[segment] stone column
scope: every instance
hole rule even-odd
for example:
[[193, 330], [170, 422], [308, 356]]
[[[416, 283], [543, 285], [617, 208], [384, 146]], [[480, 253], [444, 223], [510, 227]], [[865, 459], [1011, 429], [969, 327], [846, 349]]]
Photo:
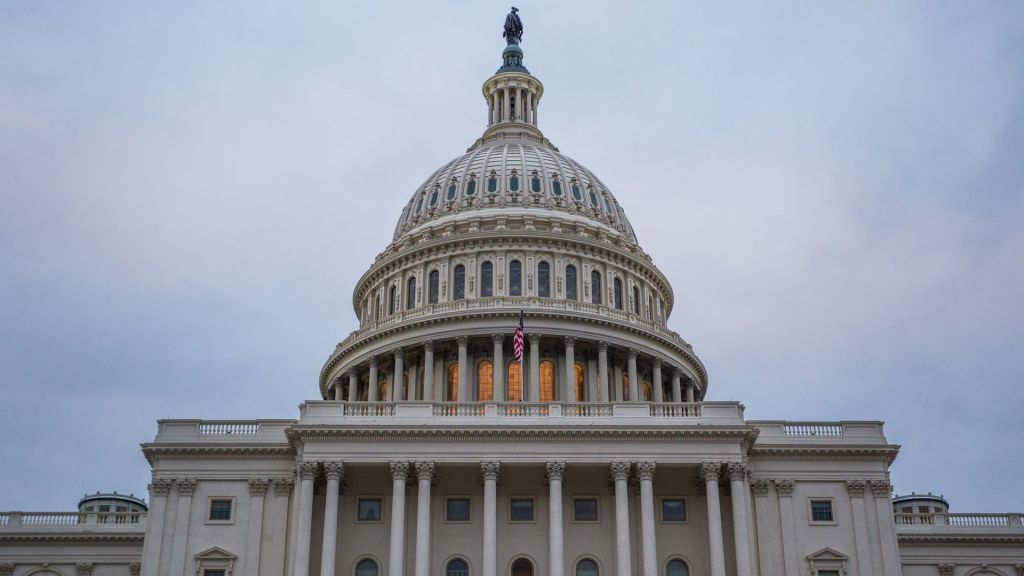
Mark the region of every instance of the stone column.
[[497, 576], [497, 565], [496, 548], [497, 544], [496, 531], [496, 484], [500, 469], [500, 462], [481, 462], [481, 472], [484, 483], [484, 511], [483, 534], [483, 559], [482, 576]]
[[343, 387], [342, 382], [340, 378], [335, 380], [333, 388], [333, 399], [336, 401], [341, 401], [343, 398]]
[[358, 400], [358, 371], [354, 368], [350, 368], [348, 372], [348, 402], [354, 402]]
[[781, 562], [774, 562], [776, 554], [773, 540], [774, 531], [766, 519], [769, 518], [768, 499], [771, 483], [767, 480], [760, 479], [752, 481], [752, 489], [754, 497], [754, 506], [757, 517], [762, 520], [756, 524], [756, 530], [758, 542], [763, 552], [759, 557], [761, 574], [767, 575], [783, 573]]
[[393, 490], [391, 511], [390, 538], [390, 546], [388, 566], [388, 576], [404, 576], [404, 558], [405, 546], [404, 542], [405, 530], [405, 515], [406, 483], [408, 475], [408, 462], [394, 462], [390, 463], [390, 470], [393, 481]]
[[184, 576], [187, 567], [187, 542], [192, 498], [197, 481], [193, 478], [177, 478], [175, 484], [177, 493], [176, 514], [174, 528], [174, 536], [172, 552], [170, 559], [170, 575], [175, 576]]
[[434, 350], [432, 341], [428, 341], [424, 343], [424, 371], [423, 394], [423, 400], [428, 401], [436, 401], [433, 396], [434, 384]]
[[401, 402], [403, 398], [404, 376], [404, 350], [400, 347], [396, 347], [393, 352], [394, 356], [394, 364], [392, 390], [392, 397], [395, 402]]
[[314, 462], [302, 462], [298, 468], [300, 480], [296, 546], [294, 553], [294, 576], [308, 576], [309, 572], [310, 549], [313, 508], [313, 499], [314, 481], [318, 465]]
[[857, 567], [857, 574], [861, 576], [869, 576], [872, 571], [870, 553], [870, 543], [864, 505], [864, 494], [867, 483], [862, 480], [847, 480], [846, 485], [850, 500], [855, 535]]
[[371, 402], [375, 402], [379, 400], [378, 395], [378, 358], [374, 357], [369, 359], [369, 365], [368, 400]]
[[324, 514], [321, 563], [321, 576], [334, 576], [336, 561], [340, 482], [344, 471], [342, 462], [324, 462], [324, 469], [327, 481], [326, 486], [325, 510]]
[[630, 470], [630, 462], [614, 462], [611, 466], [611, 476], [614, 483], [616, 507], [616, 564], [617, 568], [615, 576], [631, 576], [631, 561], [629, 523], [628, 481]]
[[507, 399], [505, 391], [505, 373], [506, 373], [503, 356], [503, 345], [504, 335], [500, 334], [492, 334], [493, 348], [493, 399], [501, 403]]
[[525, 109], [528, 116], [526, 118], [529, 123], [534, 124], [533, 115], [533, 92], [528, 90], [526, 98], [527, 98], [526, 102], [527, 104]]
[[613, 400], [610, 383], [608, 377], [608, 343], [603, 341], [598, 343], [598, 358], [599, 380], [598, 387], [601, 401], [610, 402]]
[[725, 576], [725, 559], [718, 484], [720, 474], [721, 462], [706, 462], [702, 464], [701, 471], [706, 484], [706, 493], [708, 520], [711, 576]]
[[[261, 546], [267, 554], [260, 553], [266, 564], [264, 573], [274, 574], [283, 576], [291, 573], [291, 567], [288, 563], [289, 546], [294, 547], [293, 532], [287, 529], [288, 522], [281, 522], [279, 525], [276, 521], [268, 524], [268, 531], [274, 531], [276, 535]], [[290, 502], [295, 482], [291, 477], [281, 479], [275, 479], [273, 483], [275, 496], [272, 501], [269, 516], [275, 519], [286, 519], [289, 515]], [[283, 538], [278, 532], [284, 531]], [[292, 518], [296, 518], [298, 514], [292, 514]]]
[[637, 351], [630, 349], [627, 357], [629, 385], [629, 401], [638, 402], [642, 400], [642, 399], [639, 393], [639, 386], [637, 370]]
[[564, 402], [576, 402], [575, 391], [575, 369], [574, 346], [576, 338], [572, 336], [568, 336], [564, 338], [565, 348], [565, 383], [563, 395], [561, 399]]
[[142, 564], [143, 576], [157, 576], [166, 517], [167, 496], [171, 487], [171, 481], [167, 479], [154, 479], [149, 487], [150, 495], [150, 506], [147, 520], [148, 524], [147, 537], [144, 541]]
[[249, 505], [249, 520], [246, 538], [245, 553], [240, 572], [254, 574], [258, 574], [259, 570], [262, 528], [264, 510], [265, 496], [270, 482], [265, 479], [249, 479], [250, 500]]
[[652, 362], [653, 374], [652, 381], [652, 398], [655, 403], [663, 403], [664, 400], [663, 395], [662, 379], [661, 360], [658, 358], [654, 358]]
[[530, 394], [529, 401], [534, 402], [540, 402], [539, 371], [540, 354], [539, 349], [540, 335], [530, 333], [528, 337], [530, 344], [530, 361], [529, 384]]
[[891, 501], [891, 486], [887, 480], [869, 481], [875, 503], [881, 545], [883, 576], [900, 576], [901, 572], [895, 529], [894, 513]]
[[792, 504], [792, 496], [794, 485], [794, 480], [779, 479], [774, 481], [779, 500], [779, 510], [781, 527], [783, 555], [785, 566], [785, 573], [796, 573], [800, 570], [796, 547], [795, 519]]
[[546, 462], [546, 473], [549, 489], [549, 576], [564, 576], [564, 555], [562, 486], [565, 468], [565, 462]]
[[491, 96], [491, 115], [489, 124], [493, 124], [498, 122], [498, 109], [499, 111], [498, 102], [498, 90], [493, 90]]
[[694, 394], [694, 385], [692, 381], [687, 383], [686, 390], [686, 403], [692, 403], [695, 401]]
[[436, 465], [432, 462], [421, 461], [416, 463], [415, 468], [418, 482], [417, 503], [417, 514], [415, 560], [414, 576], [430, 576], [430, 558], [431, 522], [430, 518], [431, 506], [431, 485]]
[[406, 395], [409, 401], [421, 400], [421, 397], [418, 379], [418, 361], [414, 359], [409, 362], [408, 375], [407, 391]]
[[637, 473], [640, 482], [641, 500], [641, 516], [643, 564], [642, 571], [643, 576], [658, 576], [658, 566], [656, 546], [655, 517], [655, 509], [653, 491], [653, 477], [656, 466], [655, 462], [638, 462], [637, 467]]
[[727, 465], [730, 481], [736, 562], [736, 576], [751, 576], [750, 536], [748, 532], [746, 501], [746, 487], [745, 483], [747, 467], [744, 463], [732, 462]]
[[672, 402], [677, 403], [682, 402], [681, 383], [681, 375], [679, 369], [672, 370]]
[[458, 336], [456, 340], [458, 345], [458, 396], [457, 401], [462, 402], [468, 402], [472, 400], [469, 396], [467, 383], [468, 365], [468, 336]]
[[502, 90], [503, 99], [502, 120], [505, 121], [511, 120], [510, 101], [510, 93], [507, 87]]

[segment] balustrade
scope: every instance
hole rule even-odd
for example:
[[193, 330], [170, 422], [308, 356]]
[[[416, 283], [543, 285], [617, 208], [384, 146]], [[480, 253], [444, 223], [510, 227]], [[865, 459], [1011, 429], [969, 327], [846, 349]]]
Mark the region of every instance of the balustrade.
[[909, 526], [941, 526], [974, 528], [1009, 527], [1022, 525], [1022, 515], [1018, 513], [895, 513], [895, 524], [900, 527]]
[[259, 432], [259, 422], [219, 422], [209, 421], [198, 424], [198, 435], [257, 435]]
[[830, 424], [802, 423], [798, 424], [794, 423], [787, 423], [784, 427], [784, 434], [787, 436], [798, 436], [839, 437], [843, 436], [843, 426], [840, 424]]

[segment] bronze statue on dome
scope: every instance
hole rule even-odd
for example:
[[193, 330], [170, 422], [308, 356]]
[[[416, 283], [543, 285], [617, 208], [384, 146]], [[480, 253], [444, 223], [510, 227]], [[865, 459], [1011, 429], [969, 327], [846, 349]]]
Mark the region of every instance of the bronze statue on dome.
[[513, 6], [505, 21], [504, 28], [503, 37], [506, 38], [508, 44], [513, 44], [518, 45], [522, 42], [523, 28], [522, 22], [518, 14], [518, 9]]

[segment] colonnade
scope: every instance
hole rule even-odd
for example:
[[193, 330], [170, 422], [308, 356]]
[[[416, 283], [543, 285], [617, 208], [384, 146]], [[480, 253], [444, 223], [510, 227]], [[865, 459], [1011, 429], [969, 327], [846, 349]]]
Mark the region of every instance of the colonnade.
[[[517, 397], [509, 388], [511, 349], [506, 352], [507, 334], [471, 336], [463, 335], [439, 344], [430, 339], [417, 346], [398, 347], [349, 367], [345, 373], [333, 381], [333, 399], [353, 401], [461, 401], [465, 402], [482, 401], [475, 386], [477, 361], [488, 360], [493, 366], [492, 401], [541, 401], [550, 400], [601, 402], [696, 402], [702, 395], [695, 379], [669, 359], [599, 340], [586, 340], [573, 336], [554, 336], [532, 333], [527, 336], [525, 360], [518, 373], [520, 390]], [[547, 360], [562, 368], [544, 376], [551, 378], [552, 391], [541, 393], [542, 365]], [[447, 366], [458, 363], [454, 394], [449, 391]], [[574, 388], [580, 366], [583, 370], [584, 394], [577, 399]], [[391, 370], [385, 398], [381, 394], [381, 367]], [[439, 361], [443, 370], [435, 369]]]
[[[631, 476], [638, 481], [640, 492], [640, 531], [642, 576], [658, 576], [655, 504], [653, 481], [657, 466], [655, 461], [628, 462], [618, 461], [610, 463], [610, 479], [614, 487], [615, 510], [616, 576], [631, 576], [633, 563], [630, 531], [629, 488]], [[429, 461], [394, 461], [389, 463], [392, 488], [388, 576], [401, 576], [405, 573], [406, 487], [412, 477], [417, 481], [414, 576], [429, 576], [432, 528], [430, 519], [432, 484], [437, 465]], [[739, 462], [705, 462], [700, 467], [700, 475], [706, 485], [711, 576], [725, 576], [725, 557], [718, 484], [724, 466], [731, 484], [736, 576], [751, 576], [751, 534], [747, 520], [749, 499], [743, 496], [749, 491], [747, 466]], [[313, 513], [313, 486], [318, 467], [322, 464], [327, 481], [320, 576], [334, 576], [338, 537], [338, 497], [343, 468], [341, 461], [302, 462], [297, 469], [300, 482], [296, 485], [298, 506], [295, 528], [295, 551], [289, 573], [293, 576], [308, 576]], [[567, 465], [562, 461], [549, 461], [544, 463], [548, 487], [549, 531], [548, 562], [550, 576], [564, 576], [564, 553], [563, 486]], [[480, 465], [483, 493], [482, 576], [498, 576], [497, 553], [497, 484], [501, 471], [501, 462], [484, 460]]]

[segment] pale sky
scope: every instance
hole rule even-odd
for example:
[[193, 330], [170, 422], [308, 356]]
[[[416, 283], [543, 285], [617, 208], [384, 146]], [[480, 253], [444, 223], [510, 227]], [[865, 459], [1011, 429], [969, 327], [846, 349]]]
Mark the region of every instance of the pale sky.
[[[150, 473], [138, 445], [153, 438], [158, 418], [294, 418], [302, 400], [318, 397], [317, 375], [328, 354], [356, 325], [350, 295], [357, 279], [389, 241], [402, 207], [432, 170], [463, 152], [482, 132], [487, 111], [479, 87], [499, 66], [506, 2], [129, 2], [63, 2], [10, 0], [0, 6], [0, 510], [71, 510], [85, 491], [145, 492]], [[563, 152], [596, 172], [624, 205], [643, 246], [674, 285], [676, 304], [669, 326], [692, 343], [710, 371], [710, 399], [743, 401], [748, 419], [883, 420], [888, 438], [903, 447], [891, 471], [896, 492], [942, 492], [956, 511], [1024, 511], [1020, 482], [1024, 425], [1024, 2], [560, 2], [520, 1], [526, 65], [546, 86], [539, 114], [541, 128]]]

